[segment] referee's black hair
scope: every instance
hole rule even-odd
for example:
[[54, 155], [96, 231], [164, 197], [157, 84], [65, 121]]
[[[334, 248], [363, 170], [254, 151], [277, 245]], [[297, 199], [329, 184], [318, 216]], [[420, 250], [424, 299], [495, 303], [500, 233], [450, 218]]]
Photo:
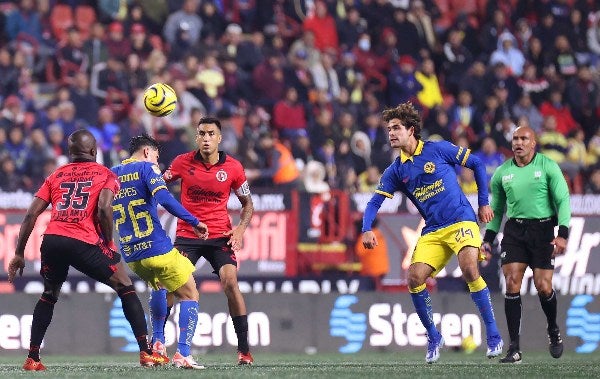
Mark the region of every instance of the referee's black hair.
[[218, 128], [220, 131], [222, 128], [219, 118], [207, 116], [201, 118], [198, 123], [198, 128], [200, 125], [207, 124], [215, 124]]
[[143, 134], [138, 136], [133, 137], [130, 142], [129, 151], [130, 155], [132, 155], [144, 147], [151, 147], [157, 150], [160, 150], [160, 144], [154, 139], [146, 134]]

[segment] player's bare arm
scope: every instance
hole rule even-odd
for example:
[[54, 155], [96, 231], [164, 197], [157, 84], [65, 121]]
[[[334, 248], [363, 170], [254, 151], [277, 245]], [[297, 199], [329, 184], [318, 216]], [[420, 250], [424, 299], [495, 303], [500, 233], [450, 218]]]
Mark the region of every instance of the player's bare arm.
[[116, 248], [113, 241], [113, 214], [112, 205], [114, 197], [114, 193], [110, 190], [105, 188], [100, 193], [98, 201], [98, 209], [99, 223], [103, 238], [106, 244], [111, 250], [115, 250]]
[[35, 197], [27, 212], [21, 226], [19, 233], [15, 251], [15, 255], [9, 263], [8, 272], [8, 280], [12, 283], [18, 271], [20, 276], [22, 276], [24, 267], [25, 267], [24, 252], [27, 242], [32, 232], [38, 217], [48, 206], [48, 202], [38, 197]]
[[228, 243], [235, 252], [241, 249], [243, 240], [243, 234], [249, 224], [251, 220], [254, 209], [252, 199], [250, 194], [244, 195], [236, 194], [239, 200], [242, 205], [240, 217], [240, 220], [237, 226], [233, 227], [231, 231], [224, 232], [224, 236], [230, 236]]
[[375, 234], [371, 231], [367, 231], [362, 234], [362, 242], [364, 247], [368, 249], [373, 249], [374, 247], [378, 245], [377, 240]]

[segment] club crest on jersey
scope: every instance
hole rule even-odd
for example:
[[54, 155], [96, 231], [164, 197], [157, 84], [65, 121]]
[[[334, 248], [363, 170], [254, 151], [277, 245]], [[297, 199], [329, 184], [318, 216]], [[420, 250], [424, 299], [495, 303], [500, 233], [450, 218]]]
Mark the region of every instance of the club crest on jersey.
[[542, 175], [542, 172], [540, 171], [535, 171], [534, 173], [534, 177], [535, 179], [539, 179]]
[[227, 180], [227, 174], [224, 170], [220, 169], [222, 170], [217, 171], [216, 175], [216, 179], [220, 182], [223, 182]]
[[426, 164], [425, 162], [424, 169], [423, 167], [425, 173], [430, 174], [434, 172], [435, 170], [435, 164], [432, 162], [427, 162]]

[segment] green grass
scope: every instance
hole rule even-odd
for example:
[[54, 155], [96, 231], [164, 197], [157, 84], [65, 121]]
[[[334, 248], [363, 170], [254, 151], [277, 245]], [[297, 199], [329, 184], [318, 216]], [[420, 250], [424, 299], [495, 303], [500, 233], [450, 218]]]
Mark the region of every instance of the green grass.
[[135, 363], [136, 355], [79, 357], [53, 356], [42, 356], [48, 371], [32, 373], [22, 371], [21, 367], [24, 357], [0, 357], [0, 378], [117, 378], [130, 379], [141, 378], [146, 379], [157, 378], [164, 379], [189, 377], [212, 378], [374, 378], [382, 379], [393, 378], [428, 378], [432, 377], [459, 378], [496, 378], [511, 379], [520, 377], [535, 378], [598, 377], [600, 370], [600, 354], [579, 355], [567, 352], [562, 358], [557, 360], [550, 357], [548, 353], [535, 353], [525, 352], [523, 364], [517, 365], [500, 365], [496, 359], [489, 360], [483, 356], [483, 352], [478, 351], [471, 355], [445, 350], [442, 355], [439, 362], [429, 365], [424, 362], [424, 353], [407, 352], [399, 353], [365, 353], [353, 355], [329, 354], [305, 355], [262, 353], [255, 353], [256, 364], [251, 367], [236, 367], [234, 354], [222, 354], [212, 353], [196, 357], [209, 368], [203, 370], [182, 370], [171, 367], [153, 368], [142, 368]]

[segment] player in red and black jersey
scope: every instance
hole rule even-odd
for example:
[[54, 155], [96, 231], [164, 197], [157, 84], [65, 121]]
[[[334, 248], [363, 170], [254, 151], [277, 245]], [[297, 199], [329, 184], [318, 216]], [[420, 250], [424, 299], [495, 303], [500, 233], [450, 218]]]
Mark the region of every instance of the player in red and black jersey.
[[[214, 271], [219, 277], [228, 301], [229, 310], [238, 339], [238, 364], [253, 364], [253, 359], [249, 351], [247, 332], [248, 328], [246, 306], [237, 281], [237, 265], [235, 252], [241, 248], [243, 234], [251, 219], [253, 211], [253, 205], [243, 167], [240, 162], [217, 149], [222, 138], [220, 120], [210, 117], [200, 119], [197, 129], [197, 138], [198, 150], [177, 156], [164, 174], [165, 180], [170, 181], [181, 179], [181, 204], [207, 225], [209, 232], [208, 240], [198, 239], [189, 225], [178, 220], [175, 246], [195, 264], [202, 256], [210, 263]], [[231, 191], [234, 191], [242, 205], [240, 220], [237, 226], [232, 227], [227, 211], [227, 205]], [[153, 317], [166, 317], [169, 312], [166, 305], [160, 305], [158, 301], [151, 303]], [[153, 298], [158, 294], [152, 293]]]
[[25, 265], [24, 250], [38, 217], [52, 203], [51, 219], [45, 231], [41, 247], [41, 274], [44, 284], [44, 290], [34, 309], [29, 352], [23, 368], [29, 371], [46, 370], [40, 360], [39, 350], [46, 331], [51, 321], [55, 304], [58, 299], [61, 287], [71, 266], [90, 277], [113, 288], [121, 299], [124, 313], [131, 326], [140, 348], [140, 362], [144, 367], [168, 364], [168, 358], [152, 352], [147, 337], [147, 327], [143, 308], [113, 241], [113, 217], [112, 204], [114, 196], [120, 190], [117, 176], [108, 169], [96, 162], [96, 140], [88, 130], [79, 130], [69, 135], [68, 144], [71, 163], [61, 167], [48, 177], [37, 192], [27, 212], [19, 232], [15, 255], [9, 264], [9, 281], [13, 282], [18, 271], [21, 276]]

